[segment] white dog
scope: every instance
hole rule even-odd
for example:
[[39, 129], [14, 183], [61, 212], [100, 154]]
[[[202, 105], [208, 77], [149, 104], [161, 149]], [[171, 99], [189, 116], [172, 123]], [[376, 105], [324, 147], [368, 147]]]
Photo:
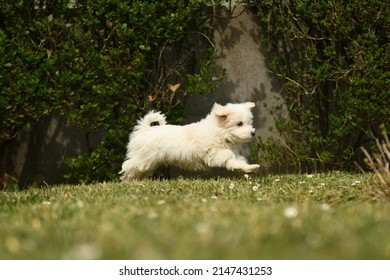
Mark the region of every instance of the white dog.
[[158, 167], [162, 165], [171, 165], [190, 170], [201, 170], [210, 167], [224, 167], [229, 170], [236, 170], [248, 173], [254, 172], [259, 168], [259, 164], [248, 164], [245, 158], [236, 152], [237, 144], [251, 141], [255, 134], [255, 130], [252, 126], [253, 116], [250, 109], [256, 105], [251, 102], [222, 105], [216, 103], [207, 117], [198, 122], [182, 126], [166, 124], [165, 116], [158, 112], [150, 112], [138, 122], [129, 138], [126, 158], [122, 165], [121, 180], [125, 181], [145, 177]]

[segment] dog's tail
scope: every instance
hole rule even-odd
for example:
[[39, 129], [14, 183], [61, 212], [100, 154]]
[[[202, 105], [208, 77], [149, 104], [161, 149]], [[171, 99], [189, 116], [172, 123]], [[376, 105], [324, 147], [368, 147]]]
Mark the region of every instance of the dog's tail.
[[149, 128], [153, 126], [159, 126], [166, 125], [166, 119], [165, 115], [159, 112], [150, 111], [149, 113], [139, 120], [138, 120], [137, 124], [134, 129], [134, 130], [138, 130], [145, 129]]

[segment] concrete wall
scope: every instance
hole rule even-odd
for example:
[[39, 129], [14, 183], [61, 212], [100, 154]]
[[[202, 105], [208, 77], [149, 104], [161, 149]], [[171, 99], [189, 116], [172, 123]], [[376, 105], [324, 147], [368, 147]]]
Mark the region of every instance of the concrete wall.
[[87, 149], [86, 141], [81, 130], [77, 128], [67, 126], [64, 120], [55, 116], [51, 116], [44, 119], [32, 126], [28, 126], [23, 129], [12, 143], [6, 150], [6, 172], [11, 175], [17, 177], [22, 185], [34, 182], [53, 184], [64, 182], [63, 175], [70, 171], [64, 163], [64, 158], [76, 156]]
[[[272, 135], [268, 128], [274, 124], [273, 118], [268, 111], [264, 109], [263, 103], [265, 103], [270, 107], [277, 105], [281, 101], [277, 101], [277, 97], [281, 98], [281, 86], [278, 80], [270, 75], [267, 65], [268, 58], [264, 46], [260, 43], [261, 34], [261, 30], [254, 14], [250, 11], [241, 6], [235, 9], [232, 18], [220, 22], [216, 27], [214, 33], [214, 42], [216, 49], [216, 62], [219, 69], [226, 69], [226, 75], [223, 84], [214, 95], [208, 96], [191, 95], [186, 98], [185, 102], [188, 115], [188, 122], [198, 121], [207, 115], [215, 102], [223, 104], [230, 102], [230, 103], [252, 101], [256, 103], [254, 111], [254, 123], [257, 135], [266, 138]], [[253, 156], [251, 147], [255, 142], [242, 146], [241, 153], [249, 159]], [[217, 175], [226, 175], [230, 176], [233, 174], [220, 170], [216, 170], [211, 174], [203, 172], [196, 174], [204, 177], [208, 177]], [[262, 166], [259, 171], [260, 175], [272, 171], [272, 166]], [[174, 175], [182, 174], [182, 171], [177, 172], [175, 170]], [[226, 10], [224, 16], [228, 16]], [[281, 113], [287, 115], [286, 111]]]
[[[203, 96], [195, 95], [187, 96], [184, 100], [187, 110], [187, 123], [200, 120], [207, 115], [215, 102], [223, 104], [231, 102], [255, 101], [257, 106], [254, 111], [254, 124], [258, 135], [265, 137], [270, 135], [268, 127], [273, 124], [273, 119], [263, 107], [263, 102], [271, 106], [276, 102], [275, 97], [279, 96], [281, 89], [279, 83], [269, 75], [266, 64], [267, 58], [260, 41], [261, 32], [254, 15], [248, 10], [241, 7], [234, 10], [236, 18], [224, 20], [215, 28], [214, 37], [214, 42], [216, 49], [216, 61], [220, 70], [224, 68], [227, 72], [224, 82], [215, 95], [209, 96]], [[66, 126], [65, 121], [53, 116], [32, 127], [26, 127], [18, 136], [16, 140], [6, 151], [6, 171], [19, 177], [22, 182], [27, 180], [44, 182], [51, 184], [63, 182], [63, 176], [68, 170], [64, 163], [64, 158], [77, 155], [87, 149], [83, 133], [78, 129]], [[202, 173], [203, 178], [223, 174], [233, 175], [220, 170], [216, 170], [210, 173]], [[246, 145], [241, 152], [247, 157], [251, 158], [250, 145]], [[173, 177], [185, 174], [181, 171], [172, 170]], [[261, 168], [262, 173], [268, 172], [268, 167]], [[99, 135], [95, 135], [95, 140], [99, 142]]]

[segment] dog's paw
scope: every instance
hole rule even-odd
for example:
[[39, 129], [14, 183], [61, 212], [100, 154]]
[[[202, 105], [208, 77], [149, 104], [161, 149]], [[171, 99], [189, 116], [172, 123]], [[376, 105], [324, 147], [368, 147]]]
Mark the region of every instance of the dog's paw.
[[247, 173], [252, 173], [256, 171], [257, 171], [257, 169], [261, 166], [257, 164], [250, 164], [252, 165], [248, 165], [244, 168], [243, 169], [244, 172]]

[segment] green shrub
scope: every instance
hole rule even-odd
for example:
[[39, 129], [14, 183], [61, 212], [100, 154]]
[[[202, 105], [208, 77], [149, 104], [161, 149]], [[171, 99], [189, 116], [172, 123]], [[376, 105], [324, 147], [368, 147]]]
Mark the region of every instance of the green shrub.
[[[180, 0], [158, 1], [85, 0], [71, 1], [27, 1], [12, 0], [0, 3], [0, 90], [1, 128], [0, 145], [2, 145], [27, 123], [38, 120], [43, 116], [54, 112], [66, 118], [71, 125], [83, 128], [89, 151], [76, 158], [66, 159], [73, 172], [67, 177], [85, 181], [97, 181], [115, 179], [124, 157], [127, 139], [136, 119], [152, 108], [164, 111], [172, 123], [183, 119], [183, 109], [177, 97], [188, 92], [211, 93], [218, 87], [221, 77], [215, 78], [215, 66], [210, 62], [213, 53], [207, 38], [213, 19], [206, 1], [190, 1]], [[173, 90], [168, 84], [181, 84], [178, 90]], [[98, 136], [100, 140], [96, 146], [91, 139]]]
[[20, 129], [28, 123], [36, 121], [49, 114], [58, 107], [61, 92], [55, 90], [55, 86], [52, 81], [55, 71], [55, 67], [51, 60], [48, 59], [49, 51], [44, 45], [48, 43], [51, 39], [47, 33], [39, 39], [33, 34], [49, 25], [49, 18], [45, 15], [39, 22], [33, 19], [37, 12], [33, 5], [19, 1], [1, 1], [0, 6], [0, 121], [0, 182], [5, 186], [4, 162], [3, 158], [6, 147], [17, 134]]
[[276, 129], [282, 136], [278, 139], [260, 139], [258, 149], [265, 160], [278, 159], [282, 162], [297, 166], [304, 171], [334, 168], [348, 168], [359, 156], [359, 147], [367, 140], [366, 133], [370, 131], [378, 132], [377, 127], [382, 123], [388, 123], [390, 115], [390, 74], [389, 67], [390, 51], [388, 38], [390, 33], [390, 9], [387, 0], [325, 1], [313, 1], [309, 0], [287, 1], [280, 0], [258, 1], [246, 1], [255, 7], [263, 28], [262, 38], [268, 49], [271, 56], [270, 69], [282, 81], [284, 92], [284, 101], [289, 113], [289, 118], [281, 118], [277, 108], [269, 108], [275, 115]]

